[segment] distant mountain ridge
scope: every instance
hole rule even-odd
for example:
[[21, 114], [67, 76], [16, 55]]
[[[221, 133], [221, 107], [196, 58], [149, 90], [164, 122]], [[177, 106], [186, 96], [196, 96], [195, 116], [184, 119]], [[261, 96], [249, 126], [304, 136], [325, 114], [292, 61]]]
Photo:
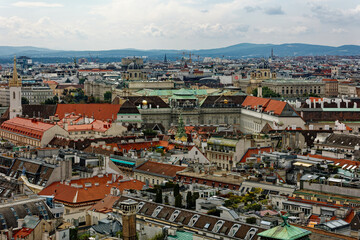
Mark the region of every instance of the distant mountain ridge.
[[91, 56], [94, 58], [105, 59], [120, 58], [130, 56], [146, 56], [151, 59], [162, 59], [166, 53], [168, 59], [176, 59], [181, 58], [184, 51], [203, 57], [214, 57], [237, 58], [268, 57], [273, 49], [274, 55], [282, 57], [291, 56], [321, 56], [328, 55], [349, 56], [360, 55], [360, 46], [356, 45], [345, 45], [337, 47], [330, 46], [296, 43], [274, 44], [263, 44], [242, 43], [226, 47], [210, 49], [190, 50], [177, 50], [155, 49], [151, 50], [129, 49], [100, 50], [98, 51], [75, 51], [55, 50], [44, 48], [40, 48], [28, 46], [21, 47], [11, 46], [0, 46], [0, 58], [4, 60], [8, 58], [12, 58], [14, 55], [21, 56], [28, 56], [36, 59], [47, 58], [75, 58], [83, 57], [88, 58]]

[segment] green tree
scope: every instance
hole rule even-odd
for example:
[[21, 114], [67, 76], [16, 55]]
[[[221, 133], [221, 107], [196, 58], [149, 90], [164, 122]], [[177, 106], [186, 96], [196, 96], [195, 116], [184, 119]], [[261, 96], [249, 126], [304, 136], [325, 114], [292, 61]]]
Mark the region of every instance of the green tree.
[[29, 100], [25, 97], [22, 97], [21, 100], [21, 104], [29, 104]]
[[168, 205], [169, 203], [169, 199], [168, 195], [165, 195], [164, 202], [164, 203]]
[[53, 105], [58, 103], [58, 98], [59, 97], [55, 96], [52, 98], [46, 99], [44, 103], [44, 104], [49, 105]]
[[153, 237], [149, 240], [164, 240], [165, 239], [165, 235], [163, 233], [159, 233], [157, 234]]
[[64, 82], [67, 83], [71, 83], [71, 81], [72, 80], [68, 79]]
[[107, 102], [111, 102], [112, 97], [112, 93], [109, 91], [108, 91], [104, 93], [104, 100]]
[[156, 194], [155, 202], [158, 203], [162, 203], [163, 202], [162, 193], [162, 189], [160, 188], [158, 188]]
[[175, 207], [182, 208], [183, 207], [182, 204], [182, 195], [179, 193], [180, 194], [176, 195], [175, 200]]
[[194, 192], [192, 195], [192, 208], [195, 208], [196, 206], [196, 201], [200, 196], [198, 192]]
[[[266, 87], [262, 87], [262, 96], [265, 98], [276, 97], [280, 97], [281, 95], [271, 90], [270, 88]], [[253, 96], [257, 96], [258, 92], [258, 91], [257, 87], [256, 89], [253, 89], [252, 94]]]
[[174, 186], [173, 193], [174, 198], [175, 197], [180, 194], [180, 189], [179, 184], [177, 184]]
[[186, 201], [186, 207], [187, 209], [191, 209], [192, 207], [192, 195], [191, 191], [189, 191], [187, 192]]

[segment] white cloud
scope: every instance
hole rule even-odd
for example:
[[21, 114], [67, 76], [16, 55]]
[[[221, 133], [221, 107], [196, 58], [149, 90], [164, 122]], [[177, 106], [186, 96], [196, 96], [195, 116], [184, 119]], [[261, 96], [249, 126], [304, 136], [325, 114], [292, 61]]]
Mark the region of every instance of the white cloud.
[[29, 2], [21, 1], [19, 2], [13, 3], [12, 5], [16, 7], [33, 7], [31, 8], [38, 7], [63, 7], [63, 5], [58, 3], [54, 3], [38, 2]]

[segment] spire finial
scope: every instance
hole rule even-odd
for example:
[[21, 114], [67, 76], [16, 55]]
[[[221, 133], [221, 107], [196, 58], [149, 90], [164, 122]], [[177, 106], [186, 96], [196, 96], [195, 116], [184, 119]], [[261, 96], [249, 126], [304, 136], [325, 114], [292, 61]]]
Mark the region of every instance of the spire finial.
[[21, 86], [21, 82], [19, 81], [16, 67], [16, 55], [14, 55], [14, 62], [13, 73], [13, 77], [9, 82], [9, 87]]

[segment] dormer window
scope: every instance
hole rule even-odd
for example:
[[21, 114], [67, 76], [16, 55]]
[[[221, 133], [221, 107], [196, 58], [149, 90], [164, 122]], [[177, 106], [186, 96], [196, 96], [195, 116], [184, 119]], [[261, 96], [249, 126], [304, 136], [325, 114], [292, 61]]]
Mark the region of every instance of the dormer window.
[[158, 206], [154, 211], [152, 214], [152, 217], [155, 217], [153, 218], [157, 217], [160, 212], [163, 208], [162, 206]]
[[200, 217], [198, 214], [197, 214], [193, 215], [193, 216], [190, 220], [188, 224], [190, 227], [193, 227]]
[[212, 231], [215, 233], [219, 232], [219, 231], [223, 225], [224, 223], [224, 221], [223, 220], [219, 220], [215, 225]]
[[237, 232], [239, 229], [241, 225], [237, 224], [234, 224], [231, 228], [228, 234], [230, 237], [234, 237]]
[[137, 212], [139, 212], [145, 204], [145, 202], [140, 202], [139, 204], [138, 202], [137, 208]]
[[175, 220], [181, 212], [182, 211], [176, 210], [172, 213], [172, 214], [169, 220], [171, 222], [175, 221]]

